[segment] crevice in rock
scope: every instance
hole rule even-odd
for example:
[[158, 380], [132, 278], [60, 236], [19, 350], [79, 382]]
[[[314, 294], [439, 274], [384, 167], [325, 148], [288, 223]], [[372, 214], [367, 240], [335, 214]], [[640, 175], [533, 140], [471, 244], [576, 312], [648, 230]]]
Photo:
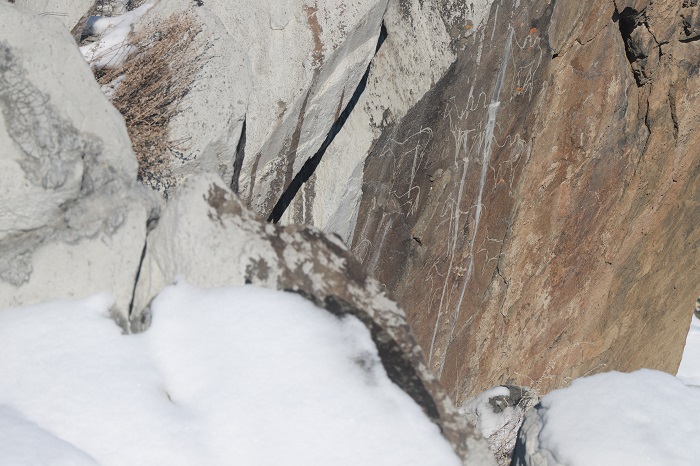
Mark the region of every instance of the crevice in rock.
[[138, 267], [135, 276], [133, 289], [128, 311], [128, 327], [130, 327], [131, 320], [134, 314], [134, 303], [137, 286], [139, 281], [141, 272], [146, 255], [147, 247], [147, 234], [144, 239], [144, 243], [139, 261]]
[[[368, 80], [372, 61], [371, 59], [366, 70], [347, 105], [330, 129], [323, 143], [314, 155], [305, 162], [300, 171], [296, 174], [278, 200], [267, 220], [268, 222], [277, 223], [281, 218], [301, 188], [309, 179], [314, 173], [328, 148], [345, 124], [360, 98], [366, 87]], [[388, 35], [385, 25], [382, 23], [378, 40], [374, 55], [376, 56]]]
[[679, 124], [678, 119], [676, 106], [675, 89], [675, 83], [672, 83], [669, 88], [668, 97], [669, 104], [671, 117], [673, 122], [673, 132], [674, 142], [677, 144], [679, 128]]
[[651, 128], [649, 122], [649, 108], [648, 110], [649, 104], [647, 100], [647, 108], [646, 113], [643, 120], [644, 125], [647, 131], [647, 135], [644, 144], [644, 146], [640, 152], [640, 153], [634, 168], [633, 176], [636, 176], [639, 165], [645, 154], [651, 137]]
[[679, 39], [679, 42], [684, 43], [689, 43], [694, 42], [700, 40], [700, 35], [692, 37], [683, 39]]
[[618, 25], [625, 47], [627, 59], [630, 63], [634, 62], [636, 58], [630, 47], [631, 34], [638, 25], [638, 13], [629, 7], [627, 7], [621, 12], [616, 11], [612, 21], [617, 21]]
[[627, 7], [620, 12], [616, 11], [613, 16], [613, 21], [617, 23], [625, 48], [626, 58], [630, 65], [634, 77], [638, 87], [641, 87], [650, 82], [651, 78], [647, 69], [647, 62], [652, 51], [649, 46], [651, 44], [646, 44], [640, 38], [640, 34], [637, 28], [645, 28], [646, 32], [653, 40], [651, 47], [659, 48], [659, 54], [661, 54], [660, 45], [658, 41], [650, 29], [646, 18], [646, 14], [644, 10], [640, 11], [635, 10], [630, 7]]
[[233, 166], [233, 175], [231, 183], [231, 188], [234, 193], [239, 194], [239, 180], [243, 162], [245, 156], [246, 134], [246, 130], [247, 118], [244, 118], [238, 143], [236, 148]]

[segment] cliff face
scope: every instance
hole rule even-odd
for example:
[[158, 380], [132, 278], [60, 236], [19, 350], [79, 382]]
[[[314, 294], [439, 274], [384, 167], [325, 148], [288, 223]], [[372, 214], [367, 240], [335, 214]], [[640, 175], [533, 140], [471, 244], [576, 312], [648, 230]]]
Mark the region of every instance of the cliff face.
[[[407, 310], [414, 331], [434, 369], [457, 402], [497, 383], [533, 385], [543, 392], [595, 371], [647, 367], [674, 372], [680, 359], [690, 306], [697, 294], [692, 273], [698, 236], [693, 223], [699, 212], [697, 137], [693, 131], [697, 118], [700, 12], [696, 1], [602, 0], [365, 0], [349, 9], [340, 1], [270, 3], [253, 16], [247, 4], [232, 10], [218, 1], [204, 2], [158, 2], [149, 15], [193, 10], [213, 39], [212, 59], [179, 117], [185, 134], [201, 126], [202, 149], [181, 174], [217, 170], [258, 215], [285, 223], [304, 223], [341, 236], [365, 266]], [[237, 90], [229, 95], [206, 83]]]
[[[533, 385], [544, 391], [566, 384], [571, 378], [603, 370], [632, 370], [643, 366], [675, 372], [681, 355], [690, 306], [697, 293], [692, 271], [699, 236], [694, 227], [699, 210], [697, 136], [691, 131], [697, 118], [698, 41], [696, 2], [529, 1], [496, 0], [478, 31], [466, 38], [451, 36], [455, 60], [439, 81], [400, 119], [390, 115], [378, 124], [364, 163], [359, 207], [345, 223], [354, 227], [348, 233], [328, 220], [334, 213], [311, 221], [345, 235], [365, 267], [406, 307], [414, 332], [430, 357], [430, 363], [458, 402], [492, 385], [505, 382]], [[367, 114], [375, 102], [382, 114], [381, 98], [368, 96]], [[332, 150], [319, 166], [339, 164]], [[409, 77], [429, 72], [429, 67], [404, 71]], [[329, 202], [316, 192], [316, 212]]]

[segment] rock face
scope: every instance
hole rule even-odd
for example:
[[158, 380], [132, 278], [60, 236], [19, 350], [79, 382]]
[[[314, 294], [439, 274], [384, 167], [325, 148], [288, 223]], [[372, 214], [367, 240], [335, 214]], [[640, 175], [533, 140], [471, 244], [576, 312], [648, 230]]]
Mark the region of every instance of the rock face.
[[134, 331], [143, 330], [149, 323], [148, 303], [162, 287], [179, 277], [194, 285], [207, 287], [250, 283], [301, 294], [319, 306], [337, 315], [353, 314], [369, 328], [389, 377], [418, 403], [433, 422], [439, 425], [443, 433], [466, 464], [492, 464], [493, 460], [480, 434], [457, 413], [451, 401], [425, 363], [420, 349], [413, 338], [401, 309], [383, 295], [377, 282], [366, 278], [359, 265], [339, 239], [326, 236], [319, 231], [300, 226], [284, 228], [266, 223], [256, 217], [220, 179], [209, 174], [188, 179], [170, 202], [149, 238], [137, 285], [131, 325]]
[[351, 99], [376, 49], [387, 0], [365, 0], [349, 2], [338, 0], [315, 2], [296, 0], [253, 2], [239, 1], [233, 6], [230, 1], [214, 0], [205, 2], [203, 8], [208, 8], [219, 17], [229, 32], [249, 52], [251, 72], [255, 77], [247, 111], [244, 154], [237, 183], [238, 191], [255, 212], [268, 217], [284, 191], [322, 144], [333, 124]]
[[162, 179], [159, 187], [168, 197], [180, 183], [190, 174], [206, 172], [219, 174], [229, 185], [233, 180], [236, 155], [244, 124], [251, 85], [250, 65], [245, 46], [229, 33], [219, 17], [208, 8], [198, 7], [190, 0], [170, 0], [157, 2], [134, 26], [134, 31], [137, 35], [145, 30], [159, 30], [161, 25], [174, 15], [178, 17], [189, 15], [201, 29], [188, 51], [193, 61], [197, 55], [200, 63], [191, 89], [181, 102], [179, 112], [170, 123], [168, 137], [177, 149], [170, 152], [166, 179]]
[[155, 214], [158, 204], [149, 192], [136, 183], [136, 163], [121, 116], [105, 100], [69, 34], [57, 21], [32, 15], [3, 2], [0, 6], [4, 26], [0, 34], [0, 171], [4, 175], [0, 190], [0, 307], [34, 303], [50, 299], [87, 296], [105, 289], [113, 289], [117, 302], [114, 310], [128, 315], [134, 280], [145, 241], [148, 220]]
[[373, 60], [366, 81], [366, 86], [347, 121], [326, 151], [317, 169], [304, 185], [283, 217], [283, 222], [312, 224], [328, 232], [337, 233], [346, 243], [351, 244], [361, 197], [365, 159], [385, 127], [395, 124], [440, 80], [455, 59], [455, 52], [463, 47], [466, 40], [477, 28], [488, 12], [492, 0], [472, 2], [457, 0], [440, 1], [428, 0], [397, 1], [391, 0], [388, 5], [383, 23], [386, 36]]
[[68, 29], [73, 28], [87, 11], [91, 8], [96, 0], [15, 0], [9, 2], [42, 16], [58, 18]]
[[335, 0], [316, 2], [296, 0], [254, 2], [213, 0], [202, 2], [176, 0], [157, 2], [134, 27], [136, 33], [174, 14], [194, 14], [204, 29], [192, 49], [203, 60], [191, 91], [182, 103], [178, 115], [169, 128], [171, 141], [181, 142], [181, 147], [169, 154], [172, 179], [157, 185], [168, 196], [183, 179], [193, 173], [216, 172], [239, 193], [256, 212], [266, 217], [270, 216], [288, 188], [321, 146], [346, 107], [350, 104], [376, 50], [388, 0], [365, 0], [350, 2]]
[[[694, 125], [698, 59], [695, 2], [661, 3], [622, 1], [565, 2], [502, 0], [491, 3], [488, 16], [471, 36], [452, 38], [454, 61], [435, 85], [420, 87], [426, 94], [402, 116], [393, 116], [393, 106], [368, 93], [363, 107], [377, 127], [370, 137], [354, 114], [336, 140], [353, 149], [355, 160], [346, 168], [331, 149], [319, 165], [315, 199], [302, 189], [289, 220], [302, 220], [341, 234], [371, 274], [405, 307], [418, 340], [427, 351], [431, 365], [458, 403], [499, 382], [534, 386], [542, 392], [564, 384], [572, 377], [601, 370], [649, 367], [674, 372], [680, 359], [690, 306], [696, 295], [692, 252], [700, 240], [694, 225], [700, 216]], [[395, 81], [416, 79], [441, 68], [425, 57], [415, 68], [398, 67]], [[393, 2], [388, 9], [410, 21], [411, 2]], [[382, 49], [392, 42], [391, 23], [387, 14], [388, 37]], [[415, 42], [415, 49], [431, 49], [431, 42]], [[344, 189], [348, 176], [360, 188]], [[444, 19], [447, 14], [438, 8], [434, 14]]]

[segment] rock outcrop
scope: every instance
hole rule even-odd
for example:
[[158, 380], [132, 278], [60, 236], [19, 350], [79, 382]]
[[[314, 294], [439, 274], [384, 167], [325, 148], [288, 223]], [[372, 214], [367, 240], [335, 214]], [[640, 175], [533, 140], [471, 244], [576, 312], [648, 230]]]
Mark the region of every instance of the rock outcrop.
[[[435, 84], [418, 88], [426, 94], [401, 117], [379, 98], [367, 95], [368, 102], [378, 102], [371, 136], [354, 114], [336, 140], [357, 151], [347, 169], [331, 149], [319, 165], [315, 188], [302, 189], [289, 220], [301, 220], [341, 234], [373, 277], [379, 280], [407, 310], [409, 320], [433, 367], [458, 403], [499, 382], [534, 386], [543, 393], [577, 376], [601, 370], [648, 367], [675, 372], [681, 355], [689, 308], [697, 293], [692, 275], [694, 249], [700, 241], [694, 225], [700, 216], [695, 168], [700, 162], [695, 147], [697, 46], [695, 2], [661, 3], [622, 1], [565, 2], [498, 0], [472, 35], [452, 39], [454, 60]], [[390, 83], [432, 73], [431, 59], [417, 60], [415, 68], [400, 67]], [[392, 2], [389, 11], [410, 12], [410, 2]], [[431, 49], [432, 41], [416, 41], [415, 49]], [[387, 14], [388, 37], [384, 49], [393, 39]], [[324, 185], [323, 196], [308, 194]], [[341, 144], [336, 154], [346, 156]], [[357, 133], [357, 146], [349, 145]], [[349, 175], [352, 187], [345, 191]]]
[[237, 182], [238, 192], [255, 211], [267, 218], [294, 178], [321, 146], [332, 127], [352, 98], [376, 50], [387, 0], [305, 2], [300, 0], [268, 1], [262, 3], [238, 2], [233, 7], [229, 1], [210, 0], [201, 8], [208, 8], [219, 17], [229, 32], [249, 53], [251, 71], [254, 79], [247, 110], [244, 154]]
[[128, 315], [133, 292], [134, 280], [145, 242], [148, 220], [156, 214], [159, 204], [152, 194], [136, 182], [136, 163], [122, 118], [105, 99], [67, 30], [58, 22], [30, 14], [3, 2], [0, 6], [4, 26], [0, 33], [0, 169], [3, 179], [0, 189], [0, 307], [29, 304], [57, 298], [84, 297], [105, 289], [113, 290], [116, 298], [115, 311]]
[[122, 119], [101, 93], [66, 28], [59, 23], [32, 15], [0, 2], [0, 15], [12, 25], [0, 32], [0, 146], [4, 148], [0, 160], [4, 182], [0, 187], [0, 308], [89, 295], [107, 290], [115, 296], [114, 315], [127, 331], [143, 331], [149, 323], [148, 303], [162, 288], [181, 276], [194, 285], [210, 287], [248, 283], [298, 293], [335, 315], [353, 314], [369, 328], [388, 376], [412, 398], [438, 427], [465, 464], [494, 464], [484, 438], [458, 412], [425, 362], [400, 307], [385, 297], [378, 282], [368, 278], [341, 240], [302, 226], [282, 227], [266, 223], [250, 211], [222, 179], [212, 173], [189, 178], [161, 213], [159, 197], [136, 181], [137, 166]]
[[301, 223], [310, 224], [339, 235], [347, 244], [351, 243], [363, 190], [363, 170], [367, 155], [381, 135], [384, 128], [402, 120], [406, 114], [444, 75], [456, 58], [456, 52], [463, 49], [467, 40], [486, 17], [492, 0], [469, 2], [458, 0], [440, 1], [430, 0], [392, 1], [388, 5], [384, 19], [385, 37], [371, 64], [364, 89], [346, 123], [330, 144], [317, 168], [302, 187], [282, 218], [283, 223]]
[[194, 173], [209, 172], [218, 173], [239, 193], [256, 212], [266, 217], [274, 217], [289, 201], [286, 192], [306, 170], [305, 165], [325, 143], [346, 108], [353, 105], [369, 64], [377, 49], [387, 0], [305, 2], [301, 0], [269, 1], [259, 3], [210, 0], [205, 2], [177, 1], [156, 1], [147, 15], [133, 25], [136, 33], [160, 23], [171, 14], [193, 14], [201, 24], [203, 33], [196, 38], [192, 53], [202, 61], [190, 93], [186, 96], [169, 128], [169, 138], [180, 146], [168, 155], [171, 178], [155, 186], [169, 196], [184, 177]]
[[486, 445], [479, 433], [458, 414], [451, 401], [425, 363], [421, 350], [414, 340], [401, 309], [383, 295], [379, 284], [365, 275], [358, 263], [339, 239], [302, 226], [282, 227], [266, 223], [246, 208], [243, 202], [218, 178], [212, 175], [203, 175], [187, 179], [169, 204], [149, 238], [136, 289], [131, 325], [134, 332], [147, 328], [150, 318], [148, 303], [165, 286], [180, 277], [193, 285], [211, 287], [249, 283], [300, 294], [335, 315], [352, 314], [369, 328], [383, 364], [391, 380], [409, 394], [443, 433], [466, 464], [489, 464], [493, 461]]

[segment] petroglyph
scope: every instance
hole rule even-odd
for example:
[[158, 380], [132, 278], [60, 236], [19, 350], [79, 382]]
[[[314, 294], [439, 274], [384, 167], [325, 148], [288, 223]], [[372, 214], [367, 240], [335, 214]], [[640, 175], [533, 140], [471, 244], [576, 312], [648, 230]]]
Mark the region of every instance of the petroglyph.
[[[518, 187], [518, 177], [529, 157], [532, 139], [527, 123], [527, 108], [540, 92], [543, 63], [549, 52], [545, 37], [541, 35], [542, 17], [525, 22], [522, 16], [515, 21], [515, 2], [498, 2], [493, 6], [490, 21], [472, 35], [472, 44], [448, 74], [397, 127], [391, 127], [376, 144], [365, 166], [365, 177], [372, 173], [372, 181], [365, 183], [353, 248], [370, 272], [405, 302], [433, 370], [443, 377], [447, 365], [463, 374], [450, 350], [458, 336], [481, 318], [482, 309], [476, 305], [491, 290], [501, 290], [510, 283], [500, 267]], [[426, 284], [419, 287], [401, 283], [408, 275]], [[544, 18], [549, 10], [545, 5], [541, 11]]]

